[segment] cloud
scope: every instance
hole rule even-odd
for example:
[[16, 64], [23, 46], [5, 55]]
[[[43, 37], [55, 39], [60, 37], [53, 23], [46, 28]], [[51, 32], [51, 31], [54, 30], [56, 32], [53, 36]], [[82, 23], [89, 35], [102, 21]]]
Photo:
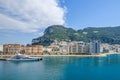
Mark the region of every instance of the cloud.
[[[37, 28], [32, 27], [32, 25], [31, 25], [27, 23], [17, 20], [10, 18], [2, 14], [0, 14], [0, 29], [5, 30], [15, 30], [25, 32], [36, 32], [37, 30]], [[33, 25], [34, 26], [36, 25]]]
[[0, 29], [5, 30], [12, 30], [24, 32], [37, 32], [39, 29], [44, 28], [48, 26], [58, 24], [63, 25], [65, 22], [64, 18], [65, 16], [65, 11], [67, 11], [63, 8], [59, 6], [59, 1], [55, 0], [0, 0]]

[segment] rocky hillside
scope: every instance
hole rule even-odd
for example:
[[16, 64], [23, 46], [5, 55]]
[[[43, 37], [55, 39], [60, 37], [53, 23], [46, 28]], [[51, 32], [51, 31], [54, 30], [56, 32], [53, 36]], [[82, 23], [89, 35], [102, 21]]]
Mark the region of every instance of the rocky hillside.
[[92, 40], [99, 40], [104, 43], [116, 44], [120, 44], [120, 26], [114, 27], [104, 27], [100, 28], [90, 27], [78, 30], [77, 31], [71, 28], [67, 28], [61, 25], [52, 25], [54, 26], [50, 26], [44, 31], [44, 35], [40, 37], [36, 38], [32, 40], [32, 44], [41, 44], [45, 46], [50, 44], [51, 43], [55, 40], [62, 41], [60, 40], [67, 41], [81, 41], [90, 42]]

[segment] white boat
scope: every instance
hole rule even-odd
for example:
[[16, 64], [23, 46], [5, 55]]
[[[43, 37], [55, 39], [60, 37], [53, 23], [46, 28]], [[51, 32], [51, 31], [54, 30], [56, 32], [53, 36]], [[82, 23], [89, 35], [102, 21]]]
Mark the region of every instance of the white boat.
[[16, 53], [18, 54], [16, 54], [13, 56], [7, 59], [7, 61], [37, 61], [42, 60], [42, 58], [30, 57], [24, 54]]

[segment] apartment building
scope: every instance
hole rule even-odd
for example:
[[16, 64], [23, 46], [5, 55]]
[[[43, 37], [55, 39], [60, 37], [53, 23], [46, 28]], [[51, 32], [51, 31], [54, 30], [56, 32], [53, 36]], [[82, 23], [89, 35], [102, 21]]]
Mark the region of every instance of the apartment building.
[[42, 54], [43, 50], [43, 46], [41, 45], [34, 45], [26, 46], [18, 44], [4, 44], [3, 47], [3, 54], [6, 54], [11, 55], [12, 53], [12, 55], [17, 53], [18, 52], [24, 54], [31, 54], [35, 55], [38, 54]]

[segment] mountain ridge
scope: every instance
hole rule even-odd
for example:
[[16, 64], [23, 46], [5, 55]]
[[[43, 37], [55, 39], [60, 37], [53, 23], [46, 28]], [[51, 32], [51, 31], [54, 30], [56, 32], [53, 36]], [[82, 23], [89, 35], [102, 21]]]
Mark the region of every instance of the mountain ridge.
[[35, 37], [32, 41], [33, 46], [35, 44], [40, 44], [46, 46], [51, 44], [54, 40], [63, 41], [82, 41], [89, 42], [93, 40], [99, 40], [103, 43], [116, 44], [120, 44], [120, 26], [112, 27], [88, 27], [83, 29], [75, 30], [71, 28], [68, 28], [62, 25], [52, 25], [45, 29], [44, 34], [43, 36], [36, 38]]

